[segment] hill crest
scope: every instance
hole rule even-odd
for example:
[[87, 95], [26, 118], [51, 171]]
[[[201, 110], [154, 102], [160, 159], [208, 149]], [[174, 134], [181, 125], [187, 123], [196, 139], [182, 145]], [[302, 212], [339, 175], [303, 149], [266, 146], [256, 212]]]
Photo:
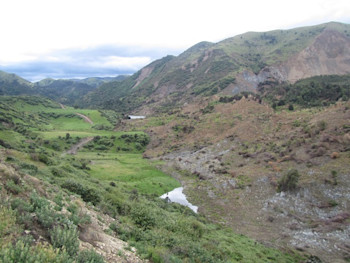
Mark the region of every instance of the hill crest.
[[321, 25], [285, 30], [277, 30], [266, 32], [250, 32], [221, 41], [217, 43], [201, 42], [195, 45], [176, 57], [168, 56], [153, 62], [140, 70], [129, 78], [121, 82], [112, 82], [105, 84], [85, 98], [81, 103], [85, 106], [99, 107], [120, 110], [128, 112], [132, 111], [147, 114], [174, 109], [192, 101], [197, 97], [210, 96], [218, 94], [227, 95], [234, 94], [244, 91], [256, 92], [258, 84], [272, 78], [278, 82], [285, 81], [292, 83], [300, 79], [320, 75], [341, 74], [350, 74], [350, 25], [331, 22]]

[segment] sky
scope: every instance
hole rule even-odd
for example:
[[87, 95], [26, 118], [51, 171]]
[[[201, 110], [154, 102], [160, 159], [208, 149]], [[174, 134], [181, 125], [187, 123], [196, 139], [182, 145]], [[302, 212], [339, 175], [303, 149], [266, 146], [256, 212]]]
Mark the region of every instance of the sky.
[[94, 76], [114, 76], [133, 73], [155, 60], [168, 55], [177, 55], [199, 42], [203, 41], [218, 42], [229, 37], [250, 31], [265, 31], [314, 25], [332, 21], [350, 23], [350, 0], [293, 0], [288, 1], [276, 0], [245, 0], [241, 1], [227, 0], [84, 0], [0, 0], [0, 70], [16, 74], [30, 81], [37, 81], [48, 77], [55, 78], [82, 78]]

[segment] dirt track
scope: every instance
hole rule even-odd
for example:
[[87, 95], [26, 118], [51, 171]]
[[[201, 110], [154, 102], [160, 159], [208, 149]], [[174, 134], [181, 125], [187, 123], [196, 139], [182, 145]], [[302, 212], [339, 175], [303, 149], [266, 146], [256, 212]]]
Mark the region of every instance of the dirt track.
[[80, 148], [91, 141], [95, 137], [88, 137], [84, 138], [76, 144], [71, 147], [66, 153], [69, 154], [75, 155]]
[[88, 117], [84, 115], [79, 113], [75, 113], [75, 114], [84, 119], [84, 120], [92, 125], [94, 124], [92, 120]]

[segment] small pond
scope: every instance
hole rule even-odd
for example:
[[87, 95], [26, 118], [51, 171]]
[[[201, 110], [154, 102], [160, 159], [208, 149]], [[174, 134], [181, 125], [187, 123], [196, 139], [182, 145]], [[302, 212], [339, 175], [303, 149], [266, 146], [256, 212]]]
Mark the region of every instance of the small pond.
[[164, 199], [168, 198], [169, 201], [172, 202], [178, 203], [185, 206], [190, 207], [188, 208], [192, 209], [196, 214], [198, 210], [198, 207], [193, 205], [190, 203], [188, 201], [185, 194], [183, 192], [183, 187], [178, 187], [180, 188], [176, 188], [173, 190], [160, 196], [160, 198]]

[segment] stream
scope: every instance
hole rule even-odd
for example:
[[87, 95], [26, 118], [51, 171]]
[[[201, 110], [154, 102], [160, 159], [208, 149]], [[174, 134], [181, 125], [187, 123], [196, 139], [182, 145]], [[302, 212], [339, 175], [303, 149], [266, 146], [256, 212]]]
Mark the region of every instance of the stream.
[[169, 201], [172, 202], [178, 203], [180, 204], [188, 207], [196, 213], [197, 213], [198, 209], [198, 207], [193, 205], [190, 203], [188, 201], [185, 194], [183, 192], [183, 187], [178, 187], [171, 191], [160, 196], [160, 198], [165, 199], [168, 197]]

